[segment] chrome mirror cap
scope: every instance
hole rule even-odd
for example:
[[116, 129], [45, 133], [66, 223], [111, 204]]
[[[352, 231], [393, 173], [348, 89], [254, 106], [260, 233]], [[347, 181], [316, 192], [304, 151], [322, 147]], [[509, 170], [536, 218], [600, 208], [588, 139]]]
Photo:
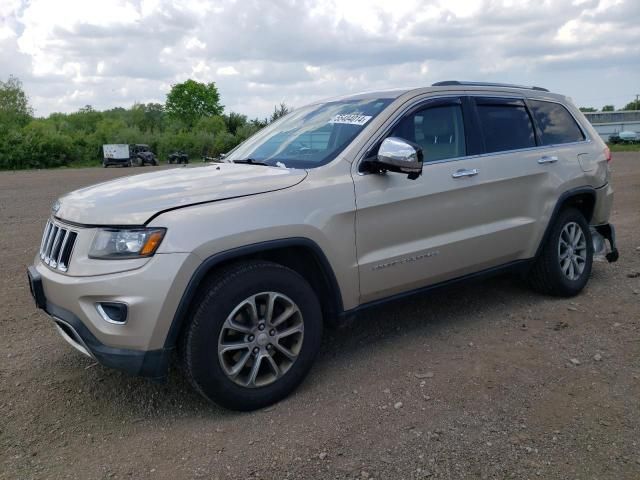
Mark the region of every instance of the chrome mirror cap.
[[398, 137], [388, 137], [382, 142], [377, 155], [377, 161], [380, 166], [391, 171], [409, 174], [411, 178], [416, 178], [422, 173], [423, 159], [423, 153], [421, 147], [418, 145]]

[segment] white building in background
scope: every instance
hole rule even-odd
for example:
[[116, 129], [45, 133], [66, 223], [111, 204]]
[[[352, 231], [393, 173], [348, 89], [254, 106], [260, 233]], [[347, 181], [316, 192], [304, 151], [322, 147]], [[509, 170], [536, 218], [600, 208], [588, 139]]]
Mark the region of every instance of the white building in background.
[[596, 112], [592, 112], [584, 113], [585, 117], [589, 120], [604, 141], [608, 141], [610, 136], [622, 132], [635, 132], [640, 134], [640, 110], [634, 110], [632, 111]]

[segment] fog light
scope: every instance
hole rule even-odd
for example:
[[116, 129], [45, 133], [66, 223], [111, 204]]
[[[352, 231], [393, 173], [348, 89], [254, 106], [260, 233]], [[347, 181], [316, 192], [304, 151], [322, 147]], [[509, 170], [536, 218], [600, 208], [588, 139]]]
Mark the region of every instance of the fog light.
[[106, 321], [110, 323], [117, 324], [125, 324], [127, 320], [128, 309], [127, 305], [123, 303], [111, 302], [100, 302], [96, 304], [96, 308], [101, 317]]

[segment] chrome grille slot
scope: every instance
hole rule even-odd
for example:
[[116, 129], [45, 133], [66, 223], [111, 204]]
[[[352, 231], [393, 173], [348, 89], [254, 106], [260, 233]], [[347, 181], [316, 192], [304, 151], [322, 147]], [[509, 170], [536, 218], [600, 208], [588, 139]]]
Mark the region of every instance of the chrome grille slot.
[[77, 237], [77, 233], [49, 219], [46, 225], [44, 231], [40, 249], [40, 257], [43, 262], [52, 268], [63, 272], [67, 271], [73, 248]]

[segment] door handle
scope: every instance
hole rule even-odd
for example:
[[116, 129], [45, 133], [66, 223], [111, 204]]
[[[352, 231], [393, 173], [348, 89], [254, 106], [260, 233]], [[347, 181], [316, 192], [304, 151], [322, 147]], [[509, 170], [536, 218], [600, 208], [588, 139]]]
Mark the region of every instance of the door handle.
[[544, 156], [539, 159], [538, 158], [538, 163], [541, 164], [554, 163], [558, 161], [558, 157], [556, 156]]
[[452, 177], [455, 178], [469, 177], [477, 175], [479, 173], [478, 169], [473, 168], [475, 169], [462, 169], [458, 170], [452, 174]]

